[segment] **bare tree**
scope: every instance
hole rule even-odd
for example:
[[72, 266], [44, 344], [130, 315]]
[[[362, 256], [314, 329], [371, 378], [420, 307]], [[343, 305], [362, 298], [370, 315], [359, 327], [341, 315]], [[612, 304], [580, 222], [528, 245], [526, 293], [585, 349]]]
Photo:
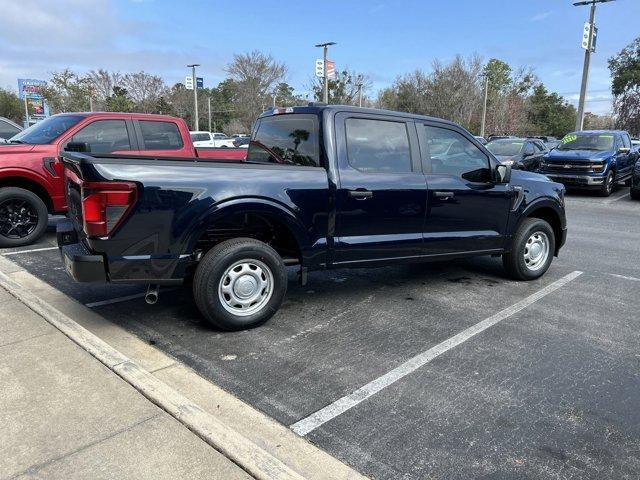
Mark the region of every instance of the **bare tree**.
[[392, 87], [379, 93], [378, 103], [381, 107], [421, 114], [435, 116], [455, 121], [469, 127], [479, 111], [481, 94], [481, 82], [478, 76], [482, 69], [482, 63], [480, 58], [475, 56], [466, 60], [458, 55], [450, 64], [444, 64], [437, 60], [433, 62], [433, 71], [428, 75], [420, 70], [398, 78]]
[[227, 66], [226, 70], [236, 83], [237, 91], [236, 97], [238, 117], [248, 130], [255, 119], [269, 103], [268, 98], [270, 93], [279, 82], [283, 81], [287, 71], [286, 65], [277, 61], [270, 55], [264, 54], [258, 51], [254, 51], [246, 54], [235, 54], [232, 63]]
[[122, 87], [123, 76], [118, 72], [112, 72], [102, 69], [89, 71], [86, 77], [90, 84], [92, 98], [94, 99], [94, 108], [100, 110], [106, 109], [106, 103], [108, 98], [113, 95], [114, 87]]
[[156, 106], [160, 98], [167, 93], [167, 87], [161, 77], [155, 75], [151, 75], [142, 71], [137, 73], [129, 73], [125, 75], [122, 80], [122, 85], [127, 91], [130, 99], [135, 103], [137, 111], [145, 113], [151, 113], [156, 110]]

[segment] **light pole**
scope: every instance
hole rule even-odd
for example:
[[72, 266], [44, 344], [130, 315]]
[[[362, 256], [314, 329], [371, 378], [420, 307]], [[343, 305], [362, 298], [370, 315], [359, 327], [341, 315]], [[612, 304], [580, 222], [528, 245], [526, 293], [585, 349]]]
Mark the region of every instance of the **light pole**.
[[362, 107], [362, 89], [363, 85], [362, 83], [358, 83], [357, 85], [358, 89], [358, 99], [359, 107]]
[[197, 131], [199, 130], [199, 117], [198, 113], [197, 90], [197, 86], [196, 67], [200, 66], [200, 64], [191, 64], [186, 66], [192, 68], [192, 83], [194, 94], [194, 130]]
[[208, 129], [210, 133], [211, 131], [211, 119], [212, 121], [211, 113], [211, 98], [209, 95], [208, 100]]
[[315, 47], [323, 47], [323, 63], [324, 69], [323, 76], [323, 102], [328, 104], [328, 80], [327, 63], [328, 47], [337, 44], [334, 42], [328, 42], [320, 44], [316, 44]]
[[590, 13], [588, 39], [585, 51], [582, 79], [581, 86], [576, 123], [576, 130], [580, 132], [583, 128], [584, 120], [584, 113], [590, 65], [592, 50], [594, 46], [593, 43], [595, 24], [596, 3], [603, 3], [615, 0], [585, 0], [572, 3], [575, 6], [591, 5]]
[[487, 108], [488, 90], [489, 78], [486, 72], [481, 75], [481, 77], [484, 76], [485, 80], [484, 91], [483, 110], [482, 115], [481, 126], [480, 137], [484, 137], [485, 133], [486, 117]]

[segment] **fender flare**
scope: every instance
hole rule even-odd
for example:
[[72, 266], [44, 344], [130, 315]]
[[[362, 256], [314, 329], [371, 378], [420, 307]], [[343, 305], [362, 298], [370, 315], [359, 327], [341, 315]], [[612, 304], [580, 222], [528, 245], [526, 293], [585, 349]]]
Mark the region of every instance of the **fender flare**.
[[293, 235], [301, 252], [311, 245], [309, 237], [303, 224], [290, 208], [270, 199], [258, 197], [243, 197], [232, 199], [215, 204], [205, 210], [193, 221], [191, 229], [185, 235], [186, 251], [191, 252], [199, 239], [209, 225], [231, 215], [253, 213], [273, 218], [287, 227]]

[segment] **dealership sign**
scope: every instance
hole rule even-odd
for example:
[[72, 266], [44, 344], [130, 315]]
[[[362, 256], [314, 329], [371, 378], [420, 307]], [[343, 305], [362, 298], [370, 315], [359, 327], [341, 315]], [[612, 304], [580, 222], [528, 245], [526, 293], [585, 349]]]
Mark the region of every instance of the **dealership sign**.
[[43, 88], [47, 85], [45, 81], [32, 79], [18, 79], [18, 88], [19, 98], [24, 101], [29, 110], [31, 118], [37, 120], [49, 116], [49, 109], [42, 92]]

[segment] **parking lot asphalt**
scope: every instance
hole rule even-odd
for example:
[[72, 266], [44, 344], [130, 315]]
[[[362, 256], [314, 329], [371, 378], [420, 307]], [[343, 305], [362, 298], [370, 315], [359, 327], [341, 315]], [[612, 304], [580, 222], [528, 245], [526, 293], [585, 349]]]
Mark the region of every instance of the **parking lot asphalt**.
[[[162, 289], [157, 305], [147, 306], [143, 300], [144, 286], [76, 285], [66, 276], [49, 234], [41, 244], [29, 247], [30, 253], [0, 252], [35, 275], [194, 368], [197, 372], [285, 425], [295, 425], [334, 404], [338, 413], [304, 432], [309, 440], [373, 478], [638, 478], [640, 474], [640, 332], [640, 246], [640, 203], [630, 200], [627, 189], [620, 189], [607, 199], [573, 193], [567, 196], [568, 242], [544, 278], [533, 282], [515, 282], [505, 278], [499, 259], [483, 258], [445, 263], [311, 273], [309, 286], [299, 287], [292, 269], [286, 303], [272, 321], [254, 330], [232, 333], [214, 331], [201, 319], [188, 288]], [[479, 323], [489, 320], [491, 326], [468, 336]], [[414, 359], [427, 359], [408, 368], [401, 367]], [[389, 373], [403, 371], [389, 383]]]

